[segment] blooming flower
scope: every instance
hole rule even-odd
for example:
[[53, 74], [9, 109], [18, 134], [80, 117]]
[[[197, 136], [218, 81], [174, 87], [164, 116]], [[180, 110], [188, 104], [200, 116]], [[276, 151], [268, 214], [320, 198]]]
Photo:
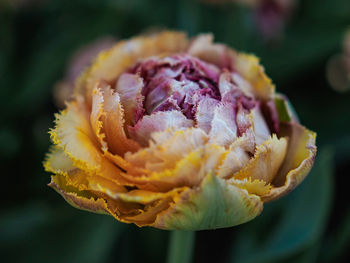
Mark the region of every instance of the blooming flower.
[[316, 152], [314, 133], [301, 126], [293, 115], [286, 98], [275, 93], [275, 89], [255, 56], [236, 52], [224, 45], [212, 43], [212, 35], [201, 35], [189, 41], [181, 32], [163, 32], [149, 36], [138, 37], [120, 42], [111, 49], [100, 54], [93, 65], [83, 73], [76, 83], [74, 100], [68, 103], [66, 109], [56, 116], [56, 127], [49, 133], [54, 144], [44, 164], [47, 171], [54, 173], [50, 185], [75, 207], [95, 212], [109, 214], [123, 222], [166, 229], [199, 230], [234, 226], [251, 220], [261, 212], [265, 202], [277, 199], [291, 191], [303, 180], [311, 168]]

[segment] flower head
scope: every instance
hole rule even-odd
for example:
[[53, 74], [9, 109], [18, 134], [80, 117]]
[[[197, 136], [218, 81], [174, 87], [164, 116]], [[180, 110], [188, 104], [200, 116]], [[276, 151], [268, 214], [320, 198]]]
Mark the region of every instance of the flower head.
[[54, 144], [44, 164], [47, 171], [54, 173], [50, 185], [72, 205], [90, 211], [109, 214], [123, 222], [166, 229], [196, 230], [228, 227], [246, 222], [254, 218], [262, 211], [263, 203], [279, 198], [294, 189], [304, 178], [311, 169], [316, 152], [315, 135], [297, 122], [285, 97], [276, 94], [270, 79], [266, 76], [256, 57], [237, 52], [221, 44], [213, 44], [211, 35], [201, 35], [189, 41], [182, 32], [163, 32], [150, 36], [144, 36], [121, 42], [108, 51], [101, 53], [93, 64], [76, 82], [74, 100], [67, 104], [67, 108], [56, 116], [56, 126], [50, 133]]

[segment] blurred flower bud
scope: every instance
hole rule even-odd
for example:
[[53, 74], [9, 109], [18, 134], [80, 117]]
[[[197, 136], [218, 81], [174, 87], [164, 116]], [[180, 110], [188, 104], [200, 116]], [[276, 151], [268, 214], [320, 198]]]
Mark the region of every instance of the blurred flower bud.
[[335, 91], [340, 92], [346, 92], [350, 90], [350, 29], [345, 35], [343, 43], [343, 52], [340, 54], [336, 54], [332, 56], [329, 60], [327, 64], [327, 78], [330, 85]]
[[64, 108], [65, 102], [71, 100], [73, 92], [74, 86], [75, 81], [85, 68], [91, 64], [98, 53], [102, 51], [110, 48], [114, 45], [116, 41], [113, 37], [105, 36], [98, 39], [89, 44], [82, 47], [77, 51], [73, 54], [68, 64], [67, 70], [63, 80], [58, 81], [55, 85], [54, 90], [54, 100], [56, 105], [60, 108]]

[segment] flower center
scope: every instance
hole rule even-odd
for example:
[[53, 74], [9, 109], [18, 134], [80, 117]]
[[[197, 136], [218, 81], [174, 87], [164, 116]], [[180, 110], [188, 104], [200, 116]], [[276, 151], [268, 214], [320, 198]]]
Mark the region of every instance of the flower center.
[[218, 82], [220, 73], [220, 69], [214, 65], [209, 64], [191, 56], [183, 54], [166, 57], [161, 59], [157, 58], [151, 58], [139, 63], [129, 71], [130, 73], [137, 74], [143, 78], [144, 86], [142, 90], [142, 94], [145, 98], [144, 105], [145, 114], [149, 115], [155, 112], [160, 111], [179, 110], [189, 119], [194, 119], [196, 111], [196, 107], [202, 98], [211, 98], [219, 101], [221, 98], [218, 86]]
[[[199, 127], [208, 132], [214, 127], [222, 125], [231, 131], [232, 136], [241, 136], [249, 130], [253, 128], [253, 119], [258, 121], [263, 138], [271, 135], [261, 110], [262, 104], [255, 96], [251, 84], [243, 79], [237, 72], [208, 63], [187, 54], [176, 54], [162, 58], [156, 57], [149, 58], [138, 63], [125, 73], [134, 75], [142, 79], [142, 85], [140, 88], [140, 92], [143, 98], [136, 111], [135, 120], [134, 125], [138, 127], [138, 123], [147, 115], [151, 117], [158, 112], [163, 112], [174, 111], [181, 112], [185, 118], [191, 121], [192, 125]], [[257, 131], [259, 127], [254, 127]], [[156, 124], [153, 122], [152, 127]]]

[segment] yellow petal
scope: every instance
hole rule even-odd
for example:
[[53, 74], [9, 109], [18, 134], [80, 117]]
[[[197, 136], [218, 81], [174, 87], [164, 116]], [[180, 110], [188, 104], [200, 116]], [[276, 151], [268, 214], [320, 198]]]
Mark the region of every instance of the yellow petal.
[[[98, 173], [89, 174], [80, 169], [75, 167], [71, 159], [60, 149], [54, 146], [51, 151], [47, 156], [46, 160], [44, 163], [45, 170], [59, 175], [65, 178], [66, 185], [73, 186], [80, 190], [92, 190], [101, 191], [101, 188], [108, 189], [111, 191], [119, 193], [126, 191], [124, 187], [119, 182], [127, 183], [122, 178], [118, 177], [113, 166], [109, 166], [106, 161], [102, 162], [104, 163]], [[122, 171], [117, 171], [120, 173]]]
[[171, 201], [172, 203], [172, 198], [168, 197], [170, 198], [166, 198], [158, 200], [149, 205], [145, 206], [144, 208], [134, 212], [133, 214], [131, 213], [128, 215], [121, 215], [122, 220], [126, 221], [124, 222], [134, 223], [139, 226], [149, 226], [153, 224], [157, 217], [159, 213], [160, 213], [168, 208], [169, 208]]
[[234, 64], [234, 69], [245, 79], [250, 82], [253, 88], [256, 95], [259, 99], [266, 100], [271, 99], [275, 91], [275, 88], [270, 78], [266, 75], [263, 67], [259, 63], [259, 59], [253, 55], [243, 54], [245, 53], [235, 53]]
[[286, 138], [282, 138], [278, 139], [276, 135], [273, 135], [270, 139], [264, 142], [264, 143], [257, 147], [254, 157], [238, 172], [234, 176], [235, 179], [241, 179], [248, 178], [262, 180], [269, 183], [273, 180], [277, 173], [285, 157], [287, 151], [287, 147], [288, 143]]
[[187, 187], [182, 187], [180, 188], [175, 188], [167, 192], [162, 193], [160, 192], [156, 192], [144, 190], [132, 190], [126, 193], [121, 193], [114, 196], [113, 195], [114, 200], [118, 198], [126, 202], [133, 202], [143, 204], [147, 204], [153, 202], [157, 200], [164, 199], [171, 197], [173, 198], [175, 196], [187, 189]]
[[76, 208], [96, 213], [107, 214], [111, 215], [119, 221], [126, 222], [120, 215], [127, 212], [131, 213], [135, 210], [135, 206], [131, 204], [125, 204], [109, 198], [102, 193], [89, 190], [80, 190], [73, 186], [69, 184], [66, 180], [67, 178], [61, 175], [51, 176], [51, 181], [49, 185], [51, 187], [56, 191], [71, 205]]
[[95, 83], [101, 79], [108, 81], [114, 80], [127, 69], [135, 64], [140, 59], [165, 53], [176, 53], [183, 52], [188, 44], [187, 36], [181, 32], [173, 32], [165, 31], [163, 32], [149, 36], [139, 36], [125, 41], [121, 41], [110, 50], [100, 53], [95, 62], [90, 68], [86, 70], [78, 80], [76, 84], [75, 94], [81, 94], [86, 97], [88, 104], [91, 104], [91, 96]]
[[100, 166], [101, 160], [101, 155], [97, 148], [98, 144], [91, 129], [89, 121], [88, 122], [89, 116], [87, 110], [83, 104], [77, 101], [67, 104], [67, 109], [56, 115], [56, 126], [50, 133], [53, 143], [63, 150], [66, 155], [68, 155], [73, 162], [75, 166], [84, 170], [95, 170]]
[[271, 185], [266, 183], [265, 181], [256, 179], [254, 180], [253, 180], [250, 178], [246, 178], [242, 180], [239, 180], [232, 178], [227, 181], [227, 182], [236, 186], [243, 189], [247, 190], [249, 194], [254, 194], [260, 196], [261, 196], [268, 194], [272, 187]]
[[110, 214], [110, 210], [108, 209], [107, 204], [105, 200], [101, 198], [96, 198], [88, 193], [83, 191], [79, 191], [73, 187], [69, 187], [65, 186], [62, 182], [62, 178], [58, 176], [53, 176], [49, 185], [55, 190], [71, 205], [76, 208], [102, 214]]
[[46, 171], [54, 173], [64, 173], [77, 168], [73, 166], [73, 161], [65, 154], [63, 150], [56, 146], [51, 146], [49, 152], [46, 156], [44, 163], [44, 167]]
[[315, 142], [316, 134], [297, 123], [281, 123], [281, 135], [289, 137], [289, 145], [285, 160], [281, 168], [272, 183], [275, 187], [266, 195], [262, 197], [265, 202], [277, 199], [291, 192], [295, 187], [301, 183], [311, 169], [315, 158], [317, 147], [316, 149]]
[[88, 189], [88, 185], [87, 174], [80, 169], [74, 166], [72, 161], [62, 150], [57, 147], [52, 147], [49, 154], [48, 153], [44, 163], [44, 167], [47, 172], [51, 172], [59, 175], [65, 178], [66, 184], [75, 187], [81, 191]]
[[[50, 131], [52, 139], [57, 148], [61, 149], [64, 153], [72, 161], [74, 168], [78, 168], [90, 175], [98, 175], [111, 180], [116, 180], [121, 184], [127, 182], [120, 176], [121, 170], [112, 163], [98, 150], [99, 146], [92, 132], [85, 109], [76, 100], [70, 104], [68, 104], [67, 109], [59, 115], [56, 116], [56, 126], [54, 130]], [[46, 163], [57, 164], [62, 156], [58, 159], [56, 155], [51, 155], [52, 159]], [[66, 157], [63, 162], [69, 162]], [[60, 165], [56, 168], [62, 168]]]

